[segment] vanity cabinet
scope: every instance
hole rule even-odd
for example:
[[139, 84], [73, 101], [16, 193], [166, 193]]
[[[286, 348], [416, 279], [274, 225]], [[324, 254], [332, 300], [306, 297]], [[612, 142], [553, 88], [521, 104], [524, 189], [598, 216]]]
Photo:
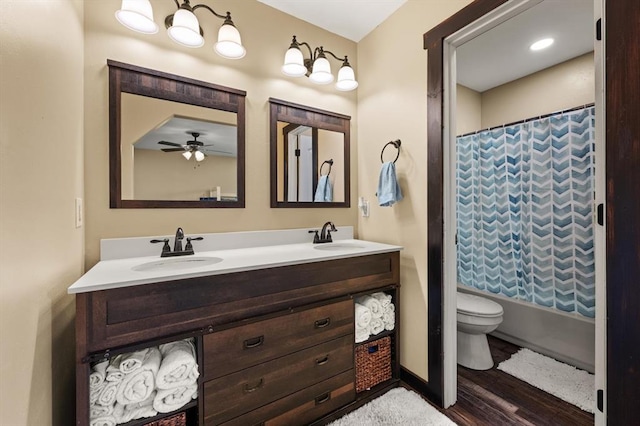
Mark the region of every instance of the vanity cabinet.
[[[296, 425], [323, 424], [360, 406], [372, 398], [397, 385], [399, 381], [398, 327], [399, 323], [399, 251], [359, 256], [132, 286], [76, 294], [76, 327], [77, 425], [89, 425], [89, 379], [90, 363], [134, 350], [187, 337], [195, 338], [200, 376], [198, 380], [198, 396], [189, 412], [191, 425]], [[396, 307], [396, 328], [382, 333], [392, 339], [391, 378], [369, 390], [357, 393], [355, 387], [354, 298], [379, 291], [391, 294]], [[129, 422], [140, 426], [157, 418]]]

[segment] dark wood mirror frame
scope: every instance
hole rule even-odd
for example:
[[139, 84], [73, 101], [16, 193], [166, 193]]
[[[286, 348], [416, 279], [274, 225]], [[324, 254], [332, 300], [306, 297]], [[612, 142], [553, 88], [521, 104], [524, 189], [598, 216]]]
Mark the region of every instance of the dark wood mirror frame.
[[[270, 176], [271, 208], [321, 208], [350, 207], [350, 116], [305, 106], [277, 99], [270, 98]], [[278, 142], [277, 125], [278, 121], [307, 126], [317, 129], [327, 130], [342, 133], [344, 138], [344, 202], [294, 202], [278, 201], [278, 183], [277, 168]]]
[[[245, 91], [239, 90], [114, 61], [106, 60], [109, 67], [109, 139], [110, 189], [110, 208], [245, 208]], [[121, 151], [121, 93], [127, 93], [230, 112], [237, 113], [237, 201], [160, 200], [122, 200]]]

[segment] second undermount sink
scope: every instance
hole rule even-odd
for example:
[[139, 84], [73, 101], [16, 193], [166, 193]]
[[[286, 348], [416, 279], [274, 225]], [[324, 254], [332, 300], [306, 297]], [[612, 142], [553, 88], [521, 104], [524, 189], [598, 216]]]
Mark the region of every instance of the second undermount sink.
[[360, 244], [348, 242], [335, 242], [333, 243], [327, 243], [317, 244], [313, 246], [314, 249], [319, 250], [329, 251], [350, 250], [355, 250], [365, 248], [365, 246]]
[[215, 264], [221, 262], [222, 258], [206, 256], [186, 256], [182, 257], [164, 258], [159, 260], [148, 262], [132, 267], [132, 271], [158, 271], [179, 270], [195, 268]]

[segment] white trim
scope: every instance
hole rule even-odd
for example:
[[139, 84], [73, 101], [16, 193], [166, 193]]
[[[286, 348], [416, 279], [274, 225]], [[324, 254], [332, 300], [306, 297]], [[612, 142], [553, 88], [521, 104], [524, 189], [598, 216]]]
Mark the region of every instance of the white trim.
[[[603, 400], [603, 411], [595, 410], [594, 422], [595, 426], [606, 425], [607, 406], [606, 401], [606, 367], [607, 363], [606, 318], [607, 314], [606, 285], [606, 219], [603, 226], [594, 225], [595, 286], [596, 296], [595, 339], [595, 390], [601, 389], [604, 391]], [[606, 207], [606, 171], [604, 166], [606, 162], [605, 115], [605, 71], [604, 67], [605, 49], [604, 35], [605, 31], [604, 6], [605, 0], [594, 0], [594, 27], [598, 19], [602, 17], [602, 41], [594, 41], [595, 93], [595, 166], [595, 178], [594, 223], [597, 216], [597, 206], [601, 203]]]

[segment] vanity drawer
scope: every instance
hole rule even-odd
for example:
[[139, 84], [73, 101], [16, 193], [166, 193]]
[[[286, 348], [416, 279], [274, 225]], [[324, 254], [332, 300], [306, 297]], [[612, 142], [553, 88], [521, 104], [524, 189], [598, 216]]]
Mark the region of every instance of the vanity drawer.
[[307, 388], [224, 423], [223, 426], [251, 426], [255, 425], [274, 426], [287, 426], [306, 425], [341, 407], [345, 406], [355, 400], [354, 371], [350, 370]]
[[204, 336], [204, 379], [209, 380], [244, 369], [335, 338], [353, 333], [354, 309], [352, 300], [343, 301], [282, 316], [210, 334]]
[[216, 425], [227, 421], [286, 396], [353, 368], [353, 333], [322, 344], [231, 374], [204, 383], [204, 402], [205, 424]]

